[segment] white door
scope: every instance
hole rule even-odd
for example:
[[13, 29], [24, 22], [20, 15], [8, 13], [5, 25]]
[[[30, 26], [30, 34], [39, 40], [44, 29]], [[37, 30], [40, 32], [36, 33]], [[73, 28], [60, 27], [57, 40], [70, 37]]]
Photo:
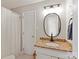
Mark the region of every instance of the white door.
[[35, 36], [35, 12], [33, 11], [28, 11], [23, 13], [22, 27], [22, 35], [23, 45], [23, 49], [26, 54], [32, 55], [33, 53], [34, 48]]

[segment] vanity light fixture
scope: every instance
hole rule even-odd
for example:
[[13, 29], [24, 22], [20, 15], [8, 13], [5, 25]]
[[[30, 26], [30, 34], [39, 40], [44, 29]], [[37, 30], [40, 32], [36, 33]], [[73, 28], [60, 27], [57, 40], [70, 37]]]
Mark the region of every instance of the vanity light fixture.
[[54, 5], [50, 5], [44, 6], [43, 15], [45, 16], [50, 13], [55, 13], [60, 14], [63, 10], [63, 9], [61, 5], [62, 4], [52, 4]]
[[60, 7], [60, 4], [54, 4], [52, 5], [44, 6], [44, 9], [52, 8], [56, 7]]

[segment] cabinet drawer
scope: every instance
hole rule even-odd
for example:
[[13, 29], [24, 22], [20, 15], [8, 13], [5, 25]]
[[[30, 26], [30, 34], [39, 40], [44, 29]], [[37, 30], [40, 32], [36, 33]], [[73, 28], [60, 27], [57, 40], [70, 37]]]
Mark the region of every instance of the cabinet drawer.
[[37, 54], [36, 59], [51, 59], [51, 57], [46, 55], [41, 54]]
[[53, 57], [50, 59], [59, 59], [57, 57]]

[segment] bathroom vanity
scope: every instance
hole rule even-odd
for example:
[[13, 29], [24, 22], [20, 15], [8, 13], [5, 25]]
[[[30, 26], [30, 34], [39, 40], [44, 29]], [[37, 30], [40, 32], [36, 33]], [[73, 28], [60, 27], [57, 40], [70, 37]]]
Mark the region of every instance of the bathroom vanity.
[[45, 39], [41, 39], [37, 41], [35, 45], [36, 57], [36, 59], [69, 59], [71, 57], [72, 53], [72, 45], [68, 42], [66, 40], [62, 39], [58, 40], [60, 39], [54, 40], [54, 42], [50, 42], [50, 40]]
[[35, 46], [35, 53], [36, 59], [72, 59], [70, 58], [72, 55], [72, 44], [70, 43], [65, 39], [57, 38], [57, 35], [58, 37], [61, 32], [61, 20], [59, 15], [55, 13], [50, 13], [48, 14], [44, 17], [43, 25], [44, 31], [44, 32], [47, 36], [47, 38], [45, 37], [40, 38], [36, 43]]
[[[69, 38], [64, 39], [60, 39], [62, 38], [60, 34], [62, 31], [61, 32], [62, 27], [61, 24], [62, 24], [61, 20], [63, 19], [61, 19], [59, 14], [55, 13], [49, 13], [45, 15], [43, 22], [43, 27], [45, 35], [49, 38], [43, 37], [41, 38], [36, 42], [35, 47], [35, 54], [34, 54], [36, 57], [36, 59], [73, 59], [71, 58], [72, 56], [72, 44], [67, 41], [69, 40], [65, 40]], [[72, 34], [70, 30], [69, 32], [71, 33], [68, 33], [71, 38], [72, 36]], [[59, 7], [61, 5], [59, 4], [55, 4]], [[61, 38], [59, 38], [60, 35]], [[69, 27], [71, 28], [70, 25]]]

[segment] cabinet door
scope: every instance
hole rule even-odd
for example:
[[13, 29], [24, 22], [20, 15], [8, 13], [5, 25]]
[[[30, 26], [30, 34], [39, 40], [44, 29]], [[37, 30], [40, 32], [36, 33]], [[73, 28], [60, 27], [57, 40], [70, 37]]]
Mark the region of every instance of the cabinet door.
[[52, 57], [52, 59], [66, 59], [68, 58], [64, 58]]
[[51, 59], [51, 56], [44, 55], [42, 54], [38, 54], [36, 57], [36, 59]]
[[59, 59], [56, 57], [52, 57], [52, 59]]

